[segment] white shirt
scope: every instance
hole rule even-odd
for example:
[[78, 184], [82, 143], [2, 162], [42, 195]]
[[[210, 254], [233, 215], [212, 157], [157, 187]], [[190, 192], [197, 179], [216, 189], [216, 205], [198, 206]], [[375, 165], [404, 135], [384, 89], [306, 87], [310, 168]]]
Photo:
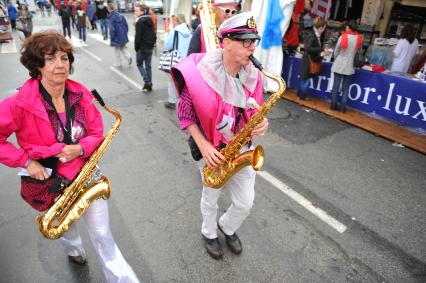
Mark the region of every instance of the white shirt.
[[393, 52], [395, 57], [394, 58], [393, 63], [391, 69], [391, 71], [403, 72], [405, 73], [407, 72], [410, 65], [412, 59], [416, 53], [418, 49], [418, 42], [416, 38], [410, 45], [409, 40], [405, 39], [400, 39], [397, 44]]

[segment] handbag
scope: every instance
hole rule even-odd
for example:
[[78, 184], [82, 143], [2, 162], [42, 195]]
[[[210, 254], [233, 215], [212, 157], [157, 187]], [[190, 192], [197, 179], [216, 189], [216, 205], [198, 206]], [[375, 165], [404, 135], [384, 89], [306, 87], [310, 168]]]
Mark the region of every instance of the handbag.
[[175, 31], [173, 43], [173, 49], [162, 52], [164, 53], [160, 56], [158, 69], [167, 73], [170, 73], [170, 69], [176, 64], [180, 62], [182, 58], [178, 50], [177, 51], [178, 45], [178, 33], [179, 32]]
[[26, 20], [21, 19], [16, 21], [16, 29], [20, 31], [25, 33], [26, 32], [28, 31], [28, 24]]
[[360, 50], [358, 50], [355, 55], [354, 58], [354, 66], [355, 68], [359, 68], [363, 66], [365, 62], [365, 59]]
[[309, 62], [309, 74], [314, 75], [318, 74], [321, 70], [321, 65], [322, 65], [320, 60], [316, 60], [314, 59], [310, 56], [308, 56]]
[[36, 160], [41, 163], [44, 167], [52, 169], [52, 174], [48, 179], [44, 180], [38, 180], [33, 178], [29, 176], [21, 176], [21, 197], [32, 207], [37, 210], [41, 212], [46, 210], [50, 208], [55, 202], [57, 198], [61, 195], [62, 190], [68, 185], [69, 181], [65, 179], [58, 177], [57, 172], [57, 165], [58, 159], [54, 157], [44, 159]]

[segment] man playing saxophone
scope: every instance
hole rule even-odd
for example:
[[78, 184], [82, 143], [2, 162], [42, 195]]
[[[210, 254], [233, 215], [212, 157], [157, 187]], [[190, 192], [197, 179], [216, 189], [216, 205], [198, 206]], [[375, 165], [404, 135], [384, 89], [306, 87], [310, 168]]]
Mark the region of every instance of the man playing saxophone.
[[[248, 13], [242, 13], [224, 21], [218, 30], [218, 35], [223, 45], [223, 49], [217, 49], [205, 54], [193, 54], [172, 69], [172, 75], [180, 96], [177, 113], [181, 129], [187, 130], [190, 136], [188, 140], [193, 158], [197, 161], [201, 174], [204, 166], [214, 167], [219, 165], [225, 160], [224, 156], [220, 153], [220, 149], [228, 144], [236, 133], [247, 123], [257, 110], [251, 108], [254, 103], [263, 104], [262, 82], [260, 72], [250, 63], [249, 56], [252, 55], [260, 39], [252, 15]], [[233, 175], [221, 189], [214, 189], [203, 185], [201, 200], [201, 212], [203, 219], [201, 230], [207, 252], [213, 259], [222, 259], [223, 251], [217, 235], [217, 227], [224, 234], [227, 246], [235, 254], [240, 254], [242, 250], [242, 244], [236, 232], [248, 215], [253, 204], [254, 196], [255, 172], [251, 166], [247, 166]], [[220, 218], [217, 223], [218, 199], [222, 190], [229, 190], [231, 197], [232, 204]], [[252, 136], [264, 136], [268, 128], [268, 122], [265, 117], [252, 131]], [[250, 141], [240, 152], [248, 151], [252, 146]]]
[[[61, 184], [74, 179], [99, 144], [104, 140], [102, 116], [93, 103], [93, 96], [82, 84], [68, 79], [74, 60], [72, 45], [60, 34], [52, 30], [34, 34], [25, 40], [21, 48], [21, 62], [29, 71], [30, 78], [24, 83], [17, 93], [0, 101], [0, 163], [10, 167], [20, 167], [26, 170], [21, 170], [21, 195], [26, 202], [38, 211], [45, 211], [54, 205], [61, 193]], [[99, 199], [91, 203], [84, 215], [88, 232], [94, 248], [98, 255], [107, 282], [139, 282], [135, 274], [120, 252], [111, 234], [107, 200]], [[68, 231], [59, 240], [70, 260], [81, 265], [86, 264], [86, 253], [80, 236], [77, 231], [76, 225], [72, 225]], [[18, 148], [7, 140], [12, 134], [16, 135]], [[102, 174], [97, 169], [89, 182], [99, 179]]]

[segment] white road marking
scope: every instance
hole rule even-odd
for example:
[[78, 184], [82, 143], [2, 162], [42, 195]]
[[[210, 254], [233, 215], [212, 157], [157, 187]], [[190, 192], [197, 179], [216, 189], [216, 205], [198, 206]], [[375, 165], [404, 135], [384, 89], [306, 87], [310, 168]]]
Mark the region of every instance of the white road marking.
[[102, 59], [91, 52], [87, 50], [82, 48], [81, 51], [82, 51], [94, 59], [100, 62], [102, 62]]
[[77, 37], [72, 36], [71, 41], [71, 45], [72, 43], [73, 47], [79, 48], [77, 47], [84, 47], [89, 46], [84, 42], [80, 41]]
[[326, 212], [319, 208], [314, 206], [310, 201], [298, 193], [276, 178], [267, 172], [265, 171], [260, 171], [256, 173], [263, 178], [295, 201], [324, 222], [336, 230], [340, 233], [344, 233], [347, 228], [346, 226], [334, 218], [328, 215]]
[[109, 38], [108, 40], [103, 40], [103, 36], [101, 34], [97, 33], [91, 33], [87, 34], [87, 35], [101, 42], [106, 45], [110, 46], [110, 42]]
[[126, 80], [131, 84], [137, 88], [139, 90], [143, 89], [142, 88], [142, 86], [137, 83], [118, 70], [116, 68], [112, 67], [109, 68], [109, 69], [114, 72], [121, 77]]
[[[102, 35], [98, 33], [91, 33], [87, 34], [87, 35], [101, 42], [106, 45], [110, 46], [110, 39], [106, 40], [104, 40]], [[132, 35], [128, 35], [128, 38], [130, 42], [134, 42], [134, 36]]]
[[16, 47], [15, 40], [11, 40], [0, 44], [0, 53], [17, 53], [17, 49]]

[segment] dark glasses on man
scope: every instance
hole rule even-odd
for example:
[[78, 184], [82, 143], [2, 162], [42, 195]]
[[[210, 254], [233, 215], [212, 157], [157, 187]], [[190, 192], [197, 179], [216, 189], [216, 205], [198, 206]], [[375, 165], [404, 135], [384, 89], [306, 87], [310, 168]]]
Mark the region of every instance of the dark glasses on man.
[[226, 9], [222, 7], [218, 6], [217, 6], [218, 8], [224, 12], [224, 13], [233, 15], [236, 14], [237, 10], [235, 9], [230, 9], [226, 8]]
[[229, 37], [232, 40], [242, 42], [244, 48], [249, 48], [253, 43], [256, 48], [259, 44], [260, 40], [258, 39], [241, 39], [237, 38]]

